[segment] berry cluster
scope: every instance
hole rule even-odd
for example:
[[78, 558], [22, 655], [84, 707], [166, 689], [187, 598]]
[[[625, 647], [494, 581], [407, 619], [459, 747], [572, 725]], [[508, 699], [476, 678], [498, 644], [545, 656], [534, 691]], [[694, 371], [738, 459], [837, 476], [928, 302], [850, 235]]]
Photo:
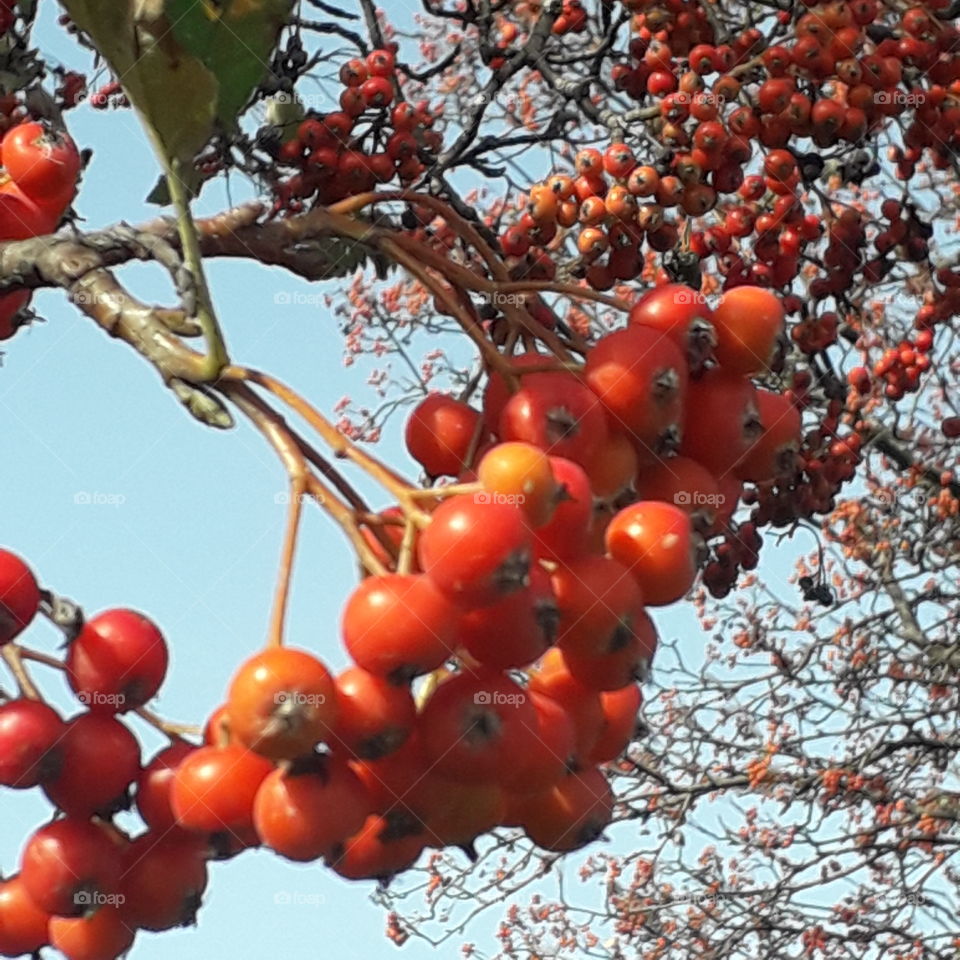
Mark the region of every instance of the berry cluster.
[[[61, 816], [35, 831], [25, 843], [18, 874], [0, 882], [0, 956], [31, 954], [50, 943], [71, 960], [111, 960], [130, 948], [136, 929], [164, 930], [190, 920], [206, 884], [207, 844], [158, 816], [156, 763], [141, 770], [141, 750], [135, 734], [117, 715], [132, 713], [157, 694], [166, 674], [169, 656], [163, 635], [149, 619], [131, 610], [113, 609], [71, 626], [65, 669], [70, 688], [84, 709], [67, 721], [25, 686], [22, 696], [0, 705], [0, 785], [14, 789], [40, 788]], [[0, 551], [0, 646], [13, 643], [32, 622], [40, 608], [42, 593], [32, 572], [22, 560], [8, 551]], [[147, 831], [133, 841], [112, 824], [112, 815], [130, 806], [130, 791], [134, 788]]]
[[[499, 36], [493, 50], [485, 59], [491, 69], [496, 70], [503, 66], [511, 50], [511, 45], [521, 34], [521, 27], [524, 32], [522, 40], [529, 36], [529, 30], [535, 26], [542, 13], [542, 0], [519, 0], [503, 11], [501, 15], [504, 19], [499, 23]], [[579, 34], [584, 32], [589, 24], [589, 15], [581, 0], [563, 0], [560, 11], [553, 23], [551, 31], [554, 35]], [[505, 18], [509, 16], [515, 17], [519, 24]]]
[[[521, 386], [510, 396], [502, 377], [491, 376], [479, 411], [449, 397], [434, 395], [422, 401], [407, 424], [407, 448], [430, 475], [479, 479], [490, 497], [518, 501], [535, 531], [533, 577], [550, 572], [561, 617], [557, 647], [573, 673], [588, 684], [602, 673], [597, 661], [589, 666], [576, 654], [602, 652], [603, 645], [570, 650], [564, 638], [564, 591], [577, 582], [577, 616], [598, 607], [615, 613], [614, 590], [626, 577], [612, 562], [631, 570], [646, 605], [667, 604], [686, 593], [697, 562], [690, 549], [721, 533], [727, 538], [714, 549], [705, 581], [710, 588], [732, 587], [739, 569], [755, 568], [760, 544], [754, 524], [729, 525], [745, 481], [766, 489], [795, 476], [799, 465], [801, 416], [792, 396], [754, 386], [750, 379], [776, 362], [784, 321], [782, 305], [772, 293], [750, 285], [734, 288], [711, 310], [698, 292], [675, 283], [649, 291], [632, 309], [627, 328], [602, 337], [586, 352], [584, 370], [524, 370], [547, 365], [546, 355], [526, 352], [512, 358]], [[477, 635], [461, 630], [469, 656], [489, 666], [525, 666], [538, 654], [537, 644], [517, 634], [516, 660], [490, 660], [513, 649], [505, 618], [503, 630]], [[607, 647], [609, 668], [629, 666], [634, 655], [626, 644], [616, 661]], [[540, 591], [533, 591], [523, 623], [546, 603]], [[551, 490], [559, 482], [564, 495], [550, 520]], [[668, 555], [659, 548], [667, 540], [683, 543], [683, 551]], [[553, 544], [560, 535], [566, 539], [562, 549], [537, 550], [541, 540]], [[599, 623], [589, 630], [594, 644], [607, 635]], [[515, 602], [508, 607], [514, 625], [520, 614]], [[553, 484], [546, 475], [542, 453], [552, 467]]]
[[[755, 565], [760, 542], [752, 525], [728, 525], [745, 482], [766, 483], [792, 470], [800, 438], [800, 416], [788, 397], [755, 387], [750, 378], [767, 370], [783, 330], [783, 308], [771, 293], [756, 287], [736, 287], [713, 310], [690, 288], [674, 285], [650, 291], [632, 310], [627, 326], [597, 339], [578, 368], [529, 351], [489, 377], [481, 409], [435, 394], [418, 405], [407, 424], [407, 447], [431, 475], [454, 478], [456, 485], [423, 491], [423, 506], [383, 512], [380, 537], [365, 529], [385, 571], [365, 578], [345, 603], [340, 634], [354, 665], [336, 676], [310, 651], [271, 645], [242, 664], [198, 745], [171, 734], [171, 744], [142, 767], [139, 742], [124, 719], [155, 696], [168, 670], [167, 646], [158, 628], [142, 615], [123, 609], [70, 619], [64, 671], [83, 711], [67, 721], [29, 691], [0, 707], [0, 783], [13, 788], [39, 787], [61, 814], [27, 839], [18, 875], [0, 884], [0, 953], [31, 952], [50, 942], [72, 960], [110, 960], [129, 947], [137, 929], [162, 930], [193, 920], [207, 882], [207, 862], [261, 844], [294, 861], [321, 860], [346, 879], [386, 878], [411, 866], [425, 847], [472, 849], [475, 839], [500, 825], [519, 827], [545, 851], [570, 851], [595, 840], [613, 816], [613, 796], [602, 767], [617, 760], [633, 739], [641, 688], [659, 641], [648, 609], [680, 600], [693, 584], [703, 540], [724, 534], [713, 565]], [[0, 644], [14, 644], [20, 658], [32, 654], [17, 642], [45, 598], [29, 568], [11, 553], [0, 554]], [[130, 806], [130, 791], [145, 831], [130, 837], [113, 823], [114, 814]]]
[[[912, 206], [893, 199], [886, 199], [880, 207], [881, 216], [887, 220], [889, 225], [875, 235], [874, 244], [878, 257], [874, 260], [868, 263], [865, 278], [872, 283], [884, 277], [893, 264], [887, 255], [899, 249], [902, 258], [910, 262], [921, 262], [927, 258], [929, 251], [929, 241], [933, 233], [933, 227], [921, 220]], [[949, 281], [949, 277], [945, 277], [941, 282]]]
[[[614, 143], [602, 154], [592, 147], [579, 151], [574, 161], [576, 177], [557, 174], [531, 188], [527, 210], [501, 237], [501, 245], [507, 256], [522, 257], [534, 245], [542, 247], [552, 242], [559, 228], [578, 228], [577, 247], [581, 261], [573, 269], [596, 289], [610, 289], [616, 282], [634, 279], [643, 269], [642, 245], [662, 253], [675, 249], [679, 239], [678, 224], [668, 219], [668, 211], [678, 209], [689, 217], [701, 217], [716, 206], [719, 191], [738, 194], [739, 202], [729, 205], [723, 219], [709, 227], [691, 232], [690, 251], [702, 258], [717, 253], [719, 270], [726, 278], [726, 286], [758, 283], [783, 287], [798, 274], [801, 246], [821, 235], [820, 219], [805, 213], [795, 193], [800, 182], [797, 162], [790, 150], [772, 150], [764, 164], [765, 175], [744, 176], [740, 168], [730, 166], [732, 159], [748, 160], [750, 149], [732, 143], [722, 124], [703, 115], [717, 116], [716, 107], [698, 108], [702, 101], [694, 96], [691, 108], [700, 119], [689, 153], [676, 154], [669, 163], [639, 164], [627, 144]], [[732, 244], [756, 233], [752, 256], [756, 262], [748, 265]], [[760, 200], [773, 195], [772, 209], [766, 212]], [[672, 103], [686, 105], [692, 99], [681, 93]]]
[[[885, 381], [884, 392], [887, 397], [893, 400], [900, 400], [905, 394], [916, 392], [919, 388], [922, 374], [930, 368], [931, 359], [928, 352], [931, 348], [933, 341], [932, 332], [928, 330], [921, 330], [911, 339], [905, 339], [897, 347], [887, 349], [874, 366], [873, 371], [874, 376]], [[858, 375], [858, 381], [856, 385], [859, 390], [863, 383], [862, 375]]]
[[755, 569], [759, 562], [759, 552], [763, 542], [753, 522], [746, 522], [739, 525], [737, 529], [726, 534], [724, 540], [714, 549], [714, 557], [703, 567], [702, 578], [704, 585], [714, 597], [721, 598], [727, 595], [733, 587], [741, 569], [746, 570]]
[[[19, 240], [50, 233], [56, 228], [74, 197], [81, 165], [79, 152], [70, 136], [43, 123], [24, 119], [17, 122], [16, 117], [24, 115], [24, 110], [11, 98], [1, 106], [6, 125], [0, 148], [0, 162], [3, 168], [3, 179], [0, 183], [0, 240]], [[16, 332], [18, 318], [31, 299], [30, 291], [22, 290], [0, 295], [0, 341], [9, 338]]]
[[855, 393], [849, 406], [856, 410], [873, 391], [876, 382], [882, 382], [884, 396], [893, 401], [901, 400], [905, 395], [919, 390], [923, 373], [931, 368], [930, 352], [934, 344], [934, 330], [924, 324], [929, 322], [932, 326], [933, 312], [923, 308], [918, 317], [920, 328], [912, 337], [905, 338], [897, 346], [887, 348], [871, 368], [864, 366], [855, 366], [847, 373], [847, 382]]
[[[701, 4], [678, 2], [665, 4], [633, 3], [635, 35], [630, 45], [631, 62], [614, 65], [613, 85], [649, 106], [637, 107], [662, 148], [653, 164], [637, 163], [629, 144], [613, 143], [602, 153], [592, 148], [578, 152], [571, 175], [558, 174], [531, 188], [528, 210], [500, 238], [505, 253], [518, 258], [555, 250], [558, 231], [574, 231], [580, 259], [573, 271], [601, 291], [639, 275], [645, 263], [643, 244], [653, 255], [676, 251], [684, 228], [689, 231], [689, 252], [702, 259], [713, 255], [726, 288], [745, 283], [784, 288], [797, 278], [809, 246], [829, 227], [821, 274], [811, 277], [809, 292], [814, 299], [843, 295], [859, 273], [868, 284], [881, 281], [898, 258], [920, 263], [927, 257], [931, 229], [910, 210], [901, 218], [899, 202], [888, 199], [882, 213], [895, 222], [875, 236], [876, 256], [866, 260], [866, 222], [851, 207], [824, 217], [804, 212], [803, 198], [811, 183], [821, 178], [857, 185], [880, 169], [867, 149], [851, 153], [842, 164], [824, 159], [822, 150], [842, 142], [859, 143], [885, 119], [911, 113], [905, 144], [893, 157], [903, 178], [910, 178], [927, 147], [938, 169], [947, 164], [957, 124], [954, 87], [960, 85], [960, 64], [953, 55], [958, 31], [924, 8], [909, 7], [892, 27], [876, 23], [881, 11], [875, 1], [814, 3], [795, 21], [792, 39], [759, 51], [763, 38], [756, 28], [745, 29], [725, 45], [712, 45], [713, 31]], [[918, 68], [929, 87], [908, 86]], [[759, 173], [745, 172], [760, 147]], [[811, 352], [823, 337], [816, 333], [808, 339]], [[815, 149], [806, 153], [799, 143], [807, 138]]]
[[[759, 483], [746, 499], [754, 505], [750, 519], [758, 526], [786, 527], [800, 518], [811, 518], [818, 514], [823, 515], [834, 508], [834, 499], [843, 485], [854, 477], [863, 440], [857, 431], [839, 434], [842, 402], [835, 399], [828, 402], [824, 420], [805, 435], [792, 473], [782, 475], [771, 482]], [[794, 388], [802, 395], [806, 378], [796, 378]]]
[[[688, 73], [700, 78], [719, 75], [709, 93], [716, 102], [734, 103], [743, 87], [734, 74], [747, 75], [747, 67], [761, 69], [763, 76], [751, 91], [751, 106], [737, 107], [729, 119], [732, 130], [742, 136], [755, 137], [767, 147], [784, 147], [790, 136], [809, 137], [822, 149], [843, 140], [857, 143], [879, 118], [903, 114], [908, 108], [921, 105], [904, 138], [908, 147], [945, 146], [955, 134], [956, 122], [947, 87], [959, 78], [953, 57], [957, 36], [956, 29], [936, 20], [923, 7], [908, 8], [894, 28], [871, 29], [881, 11], [875, 0], [850, 3], [835, 0], [827, 3], [807, 3], [811, 9], [797, 19], [789, 42], [769, 46], [758, 56], [764, 38], [757, 28], [747, 28], [724, 46], [711, 45], [712, 31], [700, 4], [671, 3], [647, 12], [645, 3], [634, 5], [636, 35], [629, 50], [637, 65], [615, 67], [614, 84], [638, 99], [648, 94], [662, 98], [676, 92], [694, 92]], [[901, 89], [900, 85], [916, 66], [934, 82], [930, 90]], [[825, 84], [837, 80], [843, 87], [835, 92]], [[804, 94], [803, 88], [819, 90], [819, 95]], [[920, 155], [903, 160], [915, 164]], [[786, 10], [780, 16], [783, 21], [791, 16]], [[930, 7], [946, 7], [940, 1]], [[678, 131], [670, 128], [667, 137]]]
[[279, 164], [299, 168], [297, 173], [277, 183], [275, 191], [277, 209], [298, 210], [305, 200], [315, 197], [322, 203], [329, 203], [373, 189], [375, 185], [398, 179], [401, 184], [409, 184], [421, 174], [424, 168], [419, 156], [421, 150], [436, 151], [441, 145], [441, 135], [432, 128], [437, 117], [426, 101], [416, 104], [401, 100], [394, 104], [399, 88], [393, 52], [387, 49], [373, 50], [365, 59], [351, 59], [340, 68], [340, 79], [344, 88], [340, 96], [340, 111], [318, 116], [309, 116], [300, 123], [294, 136], [277, 146], [276, 154]]
[[624, 5], [635, 14], [633, 22], [635, 34], [629, 46], [630, 59], [635, 62], [615, 64], [611, 76], [614, 86], [636, 100], [642, 100], [646, 95], [661, 96], [678, 90], [674, 57], [688, 58], [692, 69], [699, 64], [701, 74], [714, 70], [725, 74], [734, 66], [744, 61], [757, 38], [752, 35], [757, 31], [748, 31], [735, 37], [732, 45], [713, 46], [714, 30], [702, 4], [686, 2], [675, 3], [645, 11], [651, 4], [632, 0]]

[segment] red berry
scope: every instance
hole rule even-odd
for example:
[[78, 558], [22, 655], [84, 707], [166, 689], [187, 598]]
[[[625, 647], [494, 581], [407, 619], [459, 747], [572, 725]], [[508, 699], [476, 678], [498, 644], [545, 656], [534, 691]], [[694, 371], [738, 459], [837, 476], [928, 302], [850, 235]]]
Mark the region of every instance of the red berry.
[[389, 50], [381, 49], [377, 49], [368, 54], [365, 62], [371, 76], [378, 77], [389, 77], [393, 74], [395, 67], [395, 57]]
[[40, 701], [27, 699], [18, 699], [0, 705], [0, 784], [17, 789], [33, 787], [56, 774], [60, 763], [59, 745], [64, 733], [65, 726], [59, 715], [50, 707]]
[[368, 67], [362, 59], [352, 59], [343, 65], [340, 69], [339, 76], [341, 83], [348, 87], [359, 87], [365, 82], [369, 75]]
[[151, 829], [160, 832], [168, 831], [176, 825], [176, 819], [170, 804], [170, 794], [172, 782], [176, 771], [180, 764], [198, 748], [182, 740], [178, 740], [158, 753], [142, 771], [137, 781], [136, 804], [140, 816]]
[[347, 601], [342, 614], [342, 633], [344, 645], [351, 658], [363, 669], [397, 684], [405, 683], [440, 666], [452, 653], [455, 646], [458, 611], [430, 579], [421, 575], [388, 574], [363, 580]]
[[489, 494], [479, 493], [475, 496], [463, 495], [448, 498], [434, 513], [430, 524], [421, 534], [418, 551], [421, 568], [444, 594], [465, 606], [480, 606], [492, 603], [527, 585], [531, 558], [531, 534], [521, 509], [516, 505], [492, 500]]
[[120, 713], [138, 708], [155, 696], [165, 677], [168, 664], [167, 644], [157, 626], [146, 617], [132, 610], [116, 609], [106, 611], [86, 622], [80, 633], [70, 645], [66, 662], [69, 684], [79, 700], [93, 712]]
[[0, 646], [9, 642], [19, 635], [30, 623], [38, 611], [40, 603], [40, 591], [34, 575], [26, 564], [13, 553], [0, 549]]
[[57, 774], [44, 782], [43, 789], [50, 801], [70, 816], [87, 817], [94, 814], [108, 815], [129, 805], [128, 789], [140, 772], [140, 746], [134, 735], [116, 718], [105, 714], [83, 713], [66, 723], [62, 739], [62, 761]]
[[468, 405], [443, 394], [431, 394], [418, 404], [407, 422], [405, 436], [408, 451], [432, 477], [447, 475], [456, 476], [469, 465], [467, 459], [471, 446], [480, 436], [480, 413]]
[[28, 842], [22, 856], [20, 878], [27, 892], [36, 905], [50, 914], [67, 917], [85, 914], [100, 896], [108, 896], [117, 892], [121, 871], [121, 846], [103, 827], [84, 819], [75, 819], [68, 817], [51, 823], [37, 830]]
[[139, 927], [153, 931], [161, 931], [194, 923], [202, 895], [207, 885], [206, 844], [203, 838], [185, 834], [182, 830], [144, 833], [125, 850], [121, 887], [122, 898], [120, 909], [125, 923], [132, 929]]
[[368, 106], [374, 108], [379, 108], [387, 106], [392, 102], [394, 94], [393, 86], [387, 76], [376, 76], [371, 77], [362, 84], [360, 88], [361, 93]]
[[0, 159], [7, 173], [23, 193], [42, 206], [57, 207], [62, 214], [74, 194], [81, 163], [79, 151], [71, 137], [65, 132], [53, 130], [39, 122], [27, 122], [15, 126], [6, 133], [0, 147]]

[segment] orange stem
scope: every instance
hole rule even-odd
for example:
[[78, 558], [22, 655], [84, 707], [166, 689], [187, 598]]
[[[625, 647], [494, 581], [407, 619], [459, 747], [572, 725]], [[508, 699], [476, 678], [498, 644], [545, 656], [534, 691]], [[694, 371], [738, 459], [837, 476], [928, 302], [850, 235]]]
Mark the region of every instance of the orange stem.
[[40, 701], [44, 699], [30, 677], [23, 663], [24, 650], [15, 644], [9, 643], [2, 648], [3, 657], [14, 677], [21, 694], [26, 698]]

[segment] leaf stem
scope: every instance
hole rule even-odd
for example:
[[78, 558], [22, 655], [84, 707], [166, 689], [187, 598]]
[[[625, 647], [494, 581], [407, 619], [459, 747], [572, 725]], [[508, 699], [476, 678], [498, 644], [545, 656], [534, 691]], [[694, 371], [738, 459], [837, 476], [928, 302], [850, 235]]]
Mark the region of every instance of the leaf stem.
[[203, 382], [215, 381], [229, 363], [229, 359], [222, 333], [214, 310], [205, 275], [197, 230], [191, 213], [189, 200], [184, 182], [180, 175], [182, 164], [179, 159], [169, 161], [166, 176], [170, 195], [176, 211], [177, 223], [185, 265], [192, 277], [197, 300], [195, 307], [196, 317], [204, 337], [207, 353], [201, 366], [200, 377]]

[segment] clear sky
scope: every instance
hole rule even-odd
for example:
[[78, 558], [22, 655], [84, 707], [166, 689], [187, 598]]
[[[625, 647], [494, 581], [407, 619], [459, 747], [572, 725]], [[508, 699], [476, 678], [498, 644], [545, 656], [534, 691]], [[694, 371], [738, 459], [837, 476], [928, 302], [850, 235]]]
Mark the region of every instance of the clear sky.
[[[141, 609], [160, 624], [172, 646], [172, 669], [155, 708], [170, 719], [200, 723], [218, 705], [234, 668], [265, 640], [284, 516], [285, 477], [268, 447], [246, 426], [224, 433], [203, 428], [186, 415], [149, 366], [122, 343], [113, 341], [56, 293], [40, 293], [34, 303], [46, 320], [8, 342], [0, 371], [0, 542], [29, 559], [44, 585], [81, 603], [90, 614], [115, 605]], [[316, 865], [298, 867], [260, 850], [211, 868], [211, 884], [197, 929], [140, 937], [133, 954], [142, 960], [274, 956], [353, 958], [397, 955], [383, 935], [384, 913], [367, 900], [373, 884], [349, 884]], [[324, 306], [292, 295], [318, 291], [281, 271], [243, 262], [210, 264], [213, 293], [233, 357], [277, 374], [328, 412], [342, 395], [365, 396], [360, 372], [343, 368], [337, 321]], [[155, 215], [142, 201], [157, 178], [157, 164], [130, 111], [96, 111], [84, 106], [68, 113], [69, 128], [80, 146], [95, 150], [76, 208], [90, 229]], [[336, 669], [346, 664], [338, 636], [339, 607], [355, 582], [355, 565], [337, 528], [312, 507], [303, 529], [288, 632], [289, 643], [310, 648]], [[7, 793], [1, 798], [0, 865], [5, 875], [15, 870], [23, 837], [50, 814], [39, 796]], [[57, 5], [43, 2], [38, 36], [41, 48], [84, 70], [88, 64], [54, 26]], [[145, 301], [173, 302], [166, 279], [156, 267], [125, 267], [122, 280]], [[662, 633], [683, 637], [691, 653], [704, 645], [692, 615], [673, 611], [656, 617]], [[395, 419], [380, 448], [396, 463], [411, 466], [398, 441], [401, 424]], [[45, 623], [34, 625], [28, 643], [47, 652], [56, 649], [59, 634]], [[56, 703], [74, 713], [62, 678], [36, 673]], [[407, 958], [457, 955], [456, 941], [437, 953], [413, 940], [402, 951]], [[227, 205], [221, 185], [207, 191], [200, 210], [212, 211]], [[475, 938], [486, 945], [500, 915], [494, 911], [477, 924]], [[151, 731], [140, 729], [150, 755], [164, 742]], [[234, 199], [243, 198], [243, 185], [234, 183]], [[287, 893], [300, 904], [277, 903]], [[277, 294], [291, 294], [288, 304], [277, 303]]]

